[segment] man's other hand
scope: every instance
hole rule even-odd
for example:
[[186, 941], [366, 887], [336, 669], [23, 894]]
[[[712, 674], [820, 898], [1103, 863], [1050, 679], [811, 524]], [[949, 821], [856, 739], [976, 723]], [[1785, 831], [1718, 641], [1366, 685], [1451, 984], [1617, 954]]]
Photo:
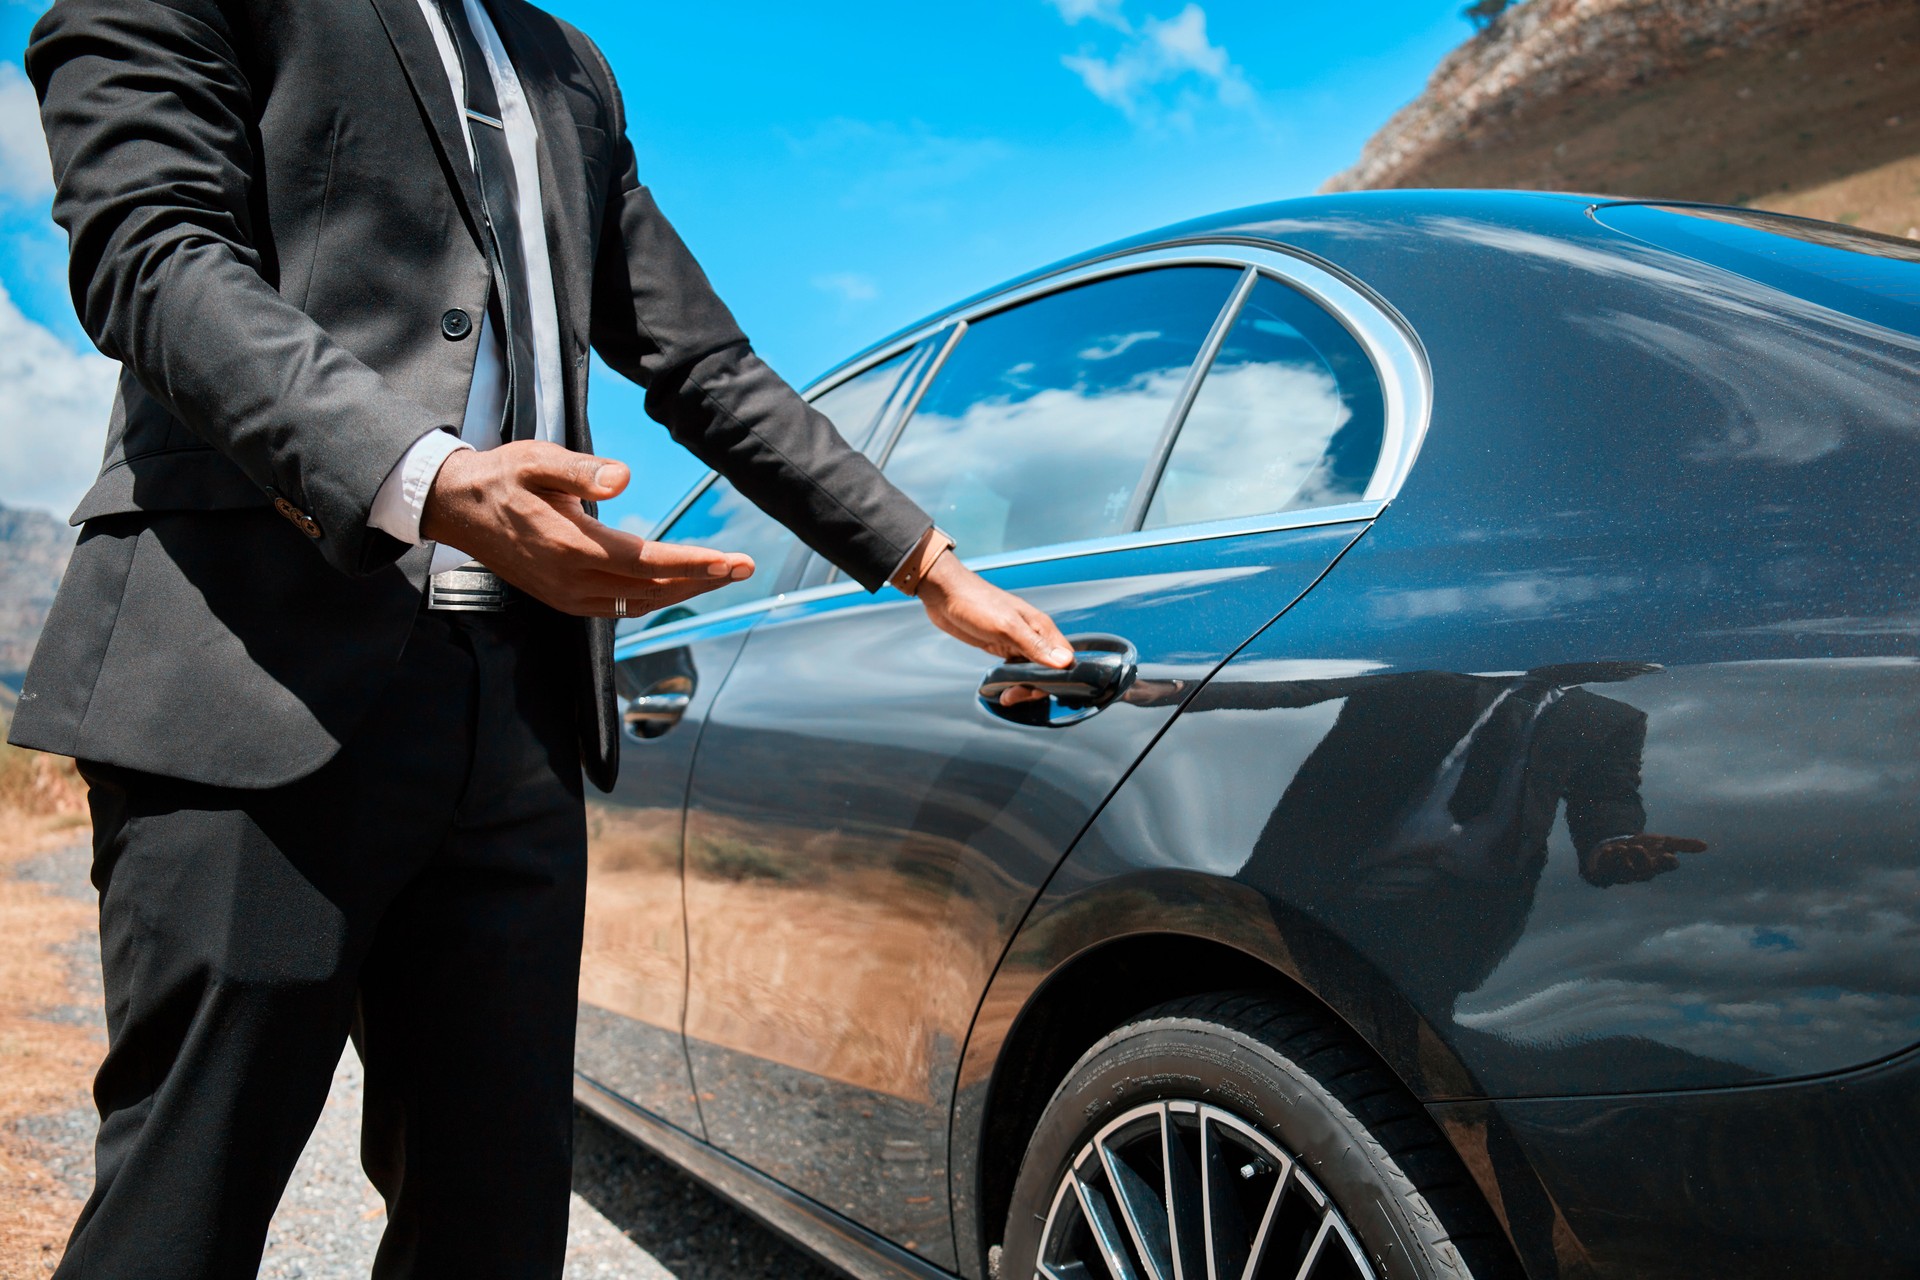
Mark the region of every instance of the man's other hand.
[[622, 463], [573, 452], [550, 442], [523, 441], [483, 451], [458, 451], [445, 458], [423, 506], [421, 537], [459, 549], [508, 582], [564, 613], [586, 616], [640, 616], [749, 577], [755, 569], [751, 557], [697, 547], [651, 542], [608, 526], [585, 514], [583, 500], [603, 501], [619, 495], [629, 482], [629, 471]]
[[[929, 569], [917, 593], [935, 627], [965, 642], [1004, 660], [1025, 660], [1056, 668], [1069, 667], [1073, 660], [1073, 651], [1050, 617], [1016, 596], [990, 584], [962, 564], [954, 554], [944, 554]], [[1009, 690], [1003, 701], [1009, 704], [1027, 699], [1018, 696], [1022, 690]], [[1037, 691], [1024, 691], [1035, 697], [1045, 697]]]
[[1679, 868], [1679, 854], [1704, 852], [1709, 847], [1701, 840], [1648, 833], [1610, 839], [1592, 848], [1582, 868], [1583, 877], [1599, 888], [1647, 881]]

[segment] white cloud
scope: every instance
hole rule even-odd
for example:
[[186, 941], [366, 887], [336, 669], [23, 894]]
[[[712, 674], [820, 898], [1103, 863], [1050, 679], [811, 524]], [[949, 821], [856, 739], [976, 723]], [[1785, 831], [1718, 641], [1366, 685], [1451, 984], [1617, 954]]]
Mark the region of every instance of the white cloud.
[[10, 62], [0, 62], [0, 195], [35, 202], [50, 195], [53, 189], [51, 167], [39, 117], [37, 99], [30, 83], [19, 66]]
[[64, 519], [90, 485], [99, 468], [119, 366], [94, 352], [75, 352], [51, 332], [25, 316], [0, 285], [0, 501], [9, 506], [44, 509]]
[[879, 293], [877, 286], [869, 277], [854, 272], [841, 272], [815, 276], [811, 282], [815, 288], [834, 295], [849, 304], [870, 301], [878, 297]]
[[[1089, 52], [1062, 57], [1063, 65], [1076, 74], [1093, 94], [1139, 124], [1191, 127], [1195, 110], [1211, 102], [1237, 110], [1253, 110], [1258, 100], [1242, 71], [1231, 60], [1225, 48], [1212, 42], [1208, 35], [1206, 14], [1201, 5], [1190, 3], [1172, 18], [1149, 18], [1136, 30], [1123, 19], [1113, 25], [1130, 36], [1114, 56], [1104, 58]], [[1094, 0], [1050, 0], [1070, 22], [1114, 8]]]
[[1068, 24], [1077, 25], [1080, 21], [1089, 19], [1122, 31], [1130, 31], [1132, 26], [1122, 11], [1124, 0], [1047, 0]]
[[1161, 331], [1137, 331], [1124, 334], [1110, 336], [1101, 343], [1097, 343], [1079, 352], [1079, 357], [1086, 360], [1099, 361], [1119, 356], [1139, 342], [1161, 338]]
[[1326, 467], [1330, 442], [1352, 416], [1333, 377], [1323, 369], [1307, 365], [1260, 362], [1213, 368], [1187, 416], [1148, 517], [1148, 527], [1251, 514], [1348, 499], [1329, 489]]

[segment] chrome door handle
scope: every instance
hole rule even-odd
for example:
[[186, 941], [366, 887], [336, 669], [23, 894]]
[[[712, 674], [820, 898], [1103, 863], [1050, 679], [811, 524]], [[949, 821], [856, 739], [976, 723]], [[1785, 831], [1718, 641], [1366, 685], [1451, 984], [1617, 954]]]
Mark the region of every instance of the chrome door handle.
[[627, 732], [638, 738], [647, 739], [659, 737], [681, 720], [690, 705], [692, 695], [690, 691], [678, 690], [648, 691], [633, 698], [623, 700], [622, 723]]
[[[1073, 664], [1062, 669], [1029, 662], [1006, 662], [991, 670], [977, 691], [983, 704], [995, 714], [1024, 723], [1063, 725], [1085, 718], [1119, 698], [1133, 682], [1137, 673], [1137, 653], [1133, 645], [1120, 636], [1092, 633], [1067, 638], [1075, 653]], [[1001, 704], [1001, 695], [1015, 689], [1029, 689], [1046, 696], [1044, 702], [1037, 699], [1008, 706]]]

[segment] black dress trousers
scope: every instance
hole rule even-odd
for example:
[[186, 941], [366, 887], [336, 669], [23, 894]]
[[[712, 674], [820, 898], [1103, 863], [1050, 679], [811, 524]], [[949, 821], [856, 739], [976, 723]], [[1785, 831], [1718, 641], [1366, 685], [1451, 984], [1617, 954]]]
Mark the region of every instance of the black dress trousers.
[[420, 614], [396, 673], [366, 722], [328, 765], [301, 782], [264, 792], [218, 788], [83, 764], [91, 789], [110, 1051], [97, 1078], [98, 1178], [57, 1274], [60, 1280], [203, 1280], [256, 1275], [269, 1220], [325, 1099], [336, 1058], [351, 1033], [367, 1068], [362, 1161], [387, 1203], [388, 1221], [373, 1274], [380, 1277], [559, 1277], [564, 1252], [570, 1179], [571, 1063], [585, 880], [585, 831], [567, 635], [544, 607], [517, 602], [507, 614]]

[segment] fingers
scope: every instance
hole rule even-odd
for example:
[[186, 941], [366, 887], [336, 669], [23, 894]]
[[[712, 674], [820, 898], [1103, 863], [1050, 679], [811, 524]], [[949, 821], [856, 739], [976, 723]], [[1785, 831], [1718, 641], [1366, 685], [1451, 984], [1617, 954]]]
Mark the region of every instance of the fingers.
[[1593, 849], [1591, 877], [1596, 884], [1613, 885], [1644, 882], [1678, 869], [1680, 865], [1679, 854], [1706, 852], [1708, 845], [1698, 839], [1644, 833], [1605, 842]]
[[589, 453], [578, 453], [542, 439], [519, 439], [498, 448], [499, 459], [515, 469], [522, 486], [588, 499], [597, 503], [620, 495], [632, 477], [625, 462], [597, 458]]
[[753, 559], [742, 553], [730, 553], [692, 545], [651, 541], [609, 526], [583, 514], [566, 513], [599, 553], [594, 568], [601, 572], [636, 579], [681, 577], [718, 579], [722, 582], [746, 580], [756, 570]]
[[582, 499], [598, 501], [609, 499], [624, 491], [630, 479], [629, 468], [617, 461], [577, 453], [547, 442], [524, 441], [500, 446], [501, 457], [516, 467], [526, 487], [554, 491]]
[[1022, 659], [1058, 669], [1072, 665], [1073, 652], [1049, 616], [1010, 593], [988, 583], [949, 556], [936, 562], [944, 576], [929, 576], [919, 595], [931, 621], [941, 630], [977, 648], [1006, 659]]
[[1073, 661], [1073, 650], [1049, 615], [1015, 598], [1019, 618], [1027, 630], [1029, 639], [1026, 653], [1030, 660], [1056, 668], [1069, 667]]
[[640, 618], [669, 608], [728, 585], [725, 580], [682, 579], [636, 580], [633, 589], [617, 589], [608, 595], [587, 595], [565, 610], [580, 616], [593, 616], [620, 619]]
[[637, 568], [640, 575], [653, 577], [704, 576], [740, 581], [750, 577], [756, 567], [751, 557], [741, 553], [726, 553], [703, 547], [661, 542], [644, 542], [637, 553]]

